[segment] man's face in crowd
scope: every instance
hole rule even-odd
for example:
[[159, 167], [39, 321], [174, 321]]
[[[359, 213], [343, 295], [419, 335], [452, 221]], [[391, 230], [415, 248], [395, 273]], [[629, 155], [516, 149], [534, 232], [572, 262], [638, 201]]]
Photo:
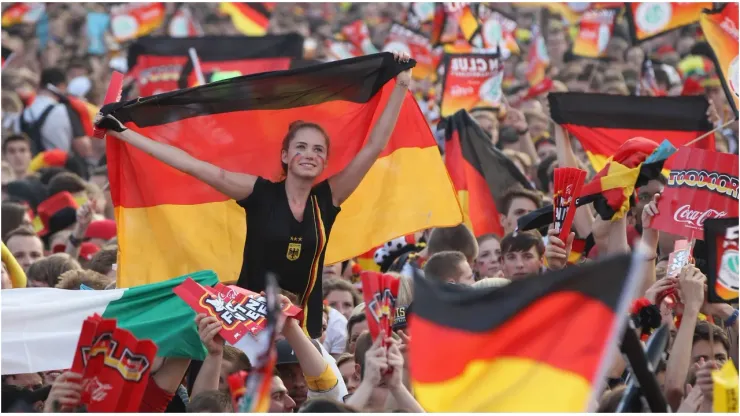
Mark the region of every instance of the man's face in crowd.
[[518, 219], [523, 216], [533, 211], [537, 210], [536, 204], [528, 198], [522, 197], [518, 197], [512, 199], [509, 209], [504, 218], [502, 218], [502, 224], [505, 229], [506, 234], [513, 232], [516, 228]]
[[362, 333], [369, 330], [368, 324], [366, 320], [357, 323], [352, 326], [349, 336], [348, 352], [349, 352], [354, 354], [357, 340]]
[[335, 263], [335, 264], [323, 266], [323, 270], [322, 275], [323, 279], [333, 278], [337, 278], [337, 279], [341, 277], [341, 269], [342, 263]]
[[276, 376], [273, 376], [272, 380], [270, 405], [268, 411], [270, 413], [293, 413], [296, 406], [295, 402], [288, 393], [288, 391], [280, 377]]
[[43, 246], [41, 239], [35, 236], [27, 236], [17, 235], [11, 237], [7, 242], [7, 247], [16, 259], [25, 272], [31, 264], [44, 257]]
[[467, 261], [463, 261], [458, 264], [456, 277], [455, 275], [453, 279], [449, 282], [462, 285], [471, 286], [475, 281], [474, 275], [472, 269]]
[[329, 306], [335, 309], [341, 313], [348, 319], [351, 317], [351, 313], [355, 306], [353, 297], [351, 293], [347, 291], [339, 290], [333, 290], [326, 296], [326, 300], [329, 304]]
[[3, 156], [5, 160], [9, 163], [14, 172], [18, 174], [25, 174], [26, 170], [27, 170], [31, 160], [31, 153], [29, 145], [26, 141], [19, 140], [15, 140], [7, 143], [5, 154]]
[[282, 364], [277, 366], [282, 381], [287, 389], [289, 395], [295, 403], [296, 407], [300, 407], [307, 399], [308, 388], [303, 374], [298, 363], [294, 364]]
[[494, 238], [490, 238], [479, 245], [479, 254], [476, 260], [476, 269], [480, 277], [492, 277], [501, 270], [501, 251], [500, 242]]
[[43, 387], [43, 380], [41, 376], [37, 373], [29, 373], [25, 374], [12, 375], [7, 378], [7, 384], [29, 389], [34, 390]]
[[498, 137], [499, 123], [495, 113], [491, 111], [477, 111], [473, 113], [473, 117], [483, 130], [487, 132], [491, 135], [491, 140], [494, 145], [498, 142]]
[[713, 350], [714, 356], [712, 356], [712, 351], [711, 344], [705, 340], [699, 340], [693, 344], [691, 357], [693, 363], [698, 363], [702, 357], [706, 361], [715, 360], [720, 367], [728, 360], [729, 355], [723, 344], [720, 342], [715, 342]]
[[353, 393], [359, 385], [360, 381], [360, 377], [356, 369], [356, 364], [354, 360], [346, 360], [338, 367], [346, 386], [349, 394]]
[[661, 193], [664, 187], [659, 181], [655, 180], [650, 180], [646, 185], [638, 189], [637, 197], [637, 201], [635, 209], [635, 217], [637, 222], [641, 225], [641, 219], [643, 210], [646, 205], [651, 202], [653, 198], [656, 193]]
[[549, 142], [545, 142], [538, 145], [536, 150], [538, 157], [542, 160], [552, 155], [556, 154], [556, 146]]
[[505, 278], [512, 280], [520, 279], [526, 276], [540, 273], [542, 266], [542, 259], [537, 251], [537, 247], [533, 246], [528, 251], [510, 252], [504, 254], [502, 263]]

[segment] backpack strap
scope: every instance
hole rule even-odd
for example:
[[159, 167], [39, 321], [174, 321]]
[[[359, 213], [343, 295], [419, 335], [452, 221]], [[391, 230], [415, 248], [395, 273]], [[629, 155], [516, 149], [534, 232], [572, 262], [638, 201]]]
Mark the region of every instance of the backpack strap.
[[28, 135], [31, 140], [33, 148], [33, 154], [35, 155], [44, 150], [44, 148], [42, 140], [41, 129], [46, 120], [55, 107], [55, 104], [50, 104], [42, 113], [38, 119], [29, 123], [26, 121], [23, 112], [20, 116], [20, 129]]

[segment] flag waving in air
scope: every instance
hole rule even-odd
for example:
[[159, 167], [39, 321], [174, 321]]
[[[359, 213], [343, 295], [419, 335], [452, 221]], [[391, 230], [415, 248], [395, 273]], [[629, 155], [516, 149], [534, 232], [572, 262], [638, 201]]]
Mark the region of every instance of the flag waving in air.
[[630, 266], [629, 256], [619, 256], [597, 263], [514, 281], [505, 287], [473, 290], [457, 285], [442, 284], [416, 277], [413, 311], [408, 319], [413, 341], [410, 345], [411, 377], [416, 399], [429, 412], [583, 412], [608, 367], [609, 349], [619, 333], [638, 279], [639, 262]]
[[[599, 171], [606, 166], [608, 158], [617, 153], [620, 146], [630, 139], [636, 137], [643, 137], [659, 143], [667, 139], [674, 147], [680, 147], [697, 138], [712, 128], [706, 116], [709, 103], [704, 97], [697, 96], [675, 97], [626, 96], [602, 94], [571, 92], [567, 93], [550, 93], [548, 97], [552, 119], [577, 138], [585, 149], [594, 170]], [[714, 150], [714, 138], [710, 136], [692, 146], [699, 148]], [[665, 165], [670, 168], [670, 161]]]
[[[384, 53], [291, 70], [244, 76], [130, 102], [111, 114], [127, 126], [156, 141], [168, 143], [202, 160], [229, 171], [246, 173], [277, 181], [282, 173], [280, 159], [282, 143], [289, 126], [297, 120], [313, 121], [325, 129], [330, 139], [328, 167], [318, 181], [340, 172], [362, 148], [395, 87], [394, 77], [407, 68], [395, 62], [392, 54]], [[167, 166], [148, 155], [109, 135], [107, 147], [111, 189], [118, 227], [119, 257], [118, 266], [119, 286], [127, 287], [205, 268], [214, 268], [222, 282], [235, 281], [240, 275], [246, 234], [246, 215], [243, 208], [203, 182]], [[344, 202], [333, 226], [324, 263], [331, 264], [353, 257], [394, 238], [432, 227], [457, 225], [462, 221], [462, 214], [433, 136], [414, 98], [407, 94], [388, 144], [352, 195]]]
[[725, 3], [721, 9], [701, 14], [700, 21], [702, 30], [714, 54], [715, 65], [721, 75], [722, 84], [729, 102], [737, 115], [739, 105], [740, 87], [740, 78], [738, 64], [738, 3]]
[[465, 222], [476, 236], [492, 233], [503, 237], [504, 231], [498, 215], [497, 202], [510, 187], [517, 185], [531, 190], [531, 185], [510, 159], [493, 146], [490, 138], [465, 110], [461, 110], [440, 122], [439, 128], [445, 130], [446, 137], [445, 156], [445, 164], [457, 192], [465, 217]]

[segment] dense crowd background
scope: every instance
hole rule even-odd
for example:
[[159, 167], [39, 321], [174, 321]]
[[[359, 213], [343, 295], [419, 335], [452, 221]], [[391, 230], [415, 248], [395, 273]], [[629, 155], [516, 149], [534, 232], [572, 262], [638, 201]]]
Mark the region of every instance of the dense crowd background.
[[[125, 70], [128, 43], [118, 44], [107, 31], [102, 54], [89, 54], [88, 12], [109, 13], [111, 4], [75, 3], [50, 3], [45, 6], [48, 22], [42, 31], [37, 23], [3, 27], [2, 46], [14, 52], [2, 72], [2, 240], [27, 274], [29, 287], [102, 290], [116, 286], [116, 228], [107, 178], [104, 141], [74, 136], [63, 106], [54, 107], [40, 130], [46, 156], [35, 160], [30, 139], [20, 132], [20, 120], [37, 121], [48, 105], [57, 101], [47, 84], [100, 106], [113, 69]], [[399, 251], [384, 246], [375, 259], [403, 278], [397, 305], [408, 307], [414, 298], [410, 279], [415, 269], [423, 270], [427, 278], [481, 287], [500, 286], [525, 275], [565, 267], [566, 243], [537, 233], [513, 233], [517, 219], [551, 201], [553, 168], [569, 164], [594, 171], [578, 141], [565, 138], [550, 119], [545, 90], [531, 97], [526, 72], [532, 24], [542, 23], [541, 7], [498, 3], [492, 7], [514, 17], [520, 29], [518, 36], [522, 54], [506, 59], [503, 89], [507, 99], [499, 110], [474, 112], [474, 118], [538, 190], [511, 189], [504, 199], [503, 221], [506, 237], [484, 236], [476, 240], [465, 226], [422, 231]], [[401, 323], [386, 350], [370, 339], [357, 279], [358, 261], [324, 266], [325, 332], [318, 342], [308, 340], [291, 319], [283, 328], [271, 393], [270, 412], [292, 412], [305, 405], [305, 411], [387, 410], [422, 411], [413, 397], [405, 356], [409, 339]], [[597, 219], [576, 220], [574, 229], [581, 238], [593, 233], [599, 254], [626, 251], [610, 238], [615, 230], [633, 240], [648, 232], [657, 247], [655, 275], [647, 279], [642, 294], [652, 302], [663, 288], [680, 288], [686, 310], [679, 329], [669, 313], [662, 318], [672, 327], [672, 343], [656, 372], [671, 407], [685, 412], [712, 411], [712, 369], [728, 360], [738, 363], [737, 310], [733, 306], [707, 304], [704, 299], [704, 274], [690, 266], [677, 278], [665, 279], [667, 258], [677, 237], [650, 229], [653, 197], [666, 183], [656, 180], [637, 190], [637, 202], [625, 219], [610, 223]], [[546, 48], [551, 61], [546, 74], [554, 80], [550, 90], [629, 95], [650, 93], [642, 73], [645, 56], [651, 57], [655, 75], [654, 86], [670, 95], [705, 95], [712, 104], [707, 117], [718, 127], [734, 117], [697, 25], [684, 27], [633, 47], [624, 18], [620, 20], [608, 45], [608, 60], [577, 59], [571, 52], [571, 26], [556, 14], [547, 14]], [[224, 392], [226, 375], [251, 368], [245, 353], [227, 345], [212, 331], [215, 319], [199, 317], [197, 322], [209, 354], [197, 373], [175, 360], [161, 363], [154, 373], [152, 391], [160, 400], [147, 411], [232, 412], [230, 397]], [[381, 50], [393, 20], [406, 16], [408, 3], [277, 3], [271, 15], [268, 34], [301, 33], [315, 60], [329, 60], [325, 44], [346, 25], [361, 17], [367, 23], [372, 42]], [[72, 372], [57, 371], [3, 376], [3, 410], [55, 410], [76, 394]], [[229, 17], [218, 13], [218, 3], [199, 3], [190, 6], [193, 17], [208, 35], [240, 35]], [[441, 84], [420, 80], [411, 87], [431, 126], [438, 122]], [[617, 360], [609, 375], [609, 387], [597, 405], [601, 411], [614, 411], [625, 389], [625, 361]], [[58, 223], [48, 223], [39, 207], [63, 193], [81, 204], [78, 212]], [[738, 121], [715, 134], [717, 152], [738, 152]], [[2, 289], [13, 287], [4, 266]], [[699, 319], [699, 314], [714, 317], [715, 324]], [[166, 23], [151, 34], [166, 35]], [[168, 17], [178, 4], [166, 3]], [[383, 371], [393, 367], [392, 377]]]

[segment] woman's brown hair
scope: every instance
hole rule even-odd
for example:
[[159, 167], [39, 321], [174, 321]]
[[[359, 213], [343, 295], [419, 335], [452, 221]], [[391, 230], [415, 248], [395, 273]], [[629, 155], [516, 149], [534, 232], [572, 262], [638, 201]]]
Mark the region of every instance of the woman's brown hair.
[[[309, 128], [315, 129], [323, 135], [325, 139], [327, 158], [328, 160], [330, 145], [329, 137], [325, 130], [319, 125], [315, 123], [298, 120], [293, 122], [289, 125], [288, 132], [282, 142], [281, 152], [282, 151], [288, 152], [290, 144], [295, 137], [298, 131], [302, 129]], [[288, 166], [286, 163], [282, 163], [283, 174], [287, 175]]]
[[7, 243], [7, 237], [10, 232], [13, 231], [22, 225], [25, 216], [28, 210], [26, 206], [18, 203], [6, 201], [2, 203], [2, 241]]
[[83, 270], [78, 262], [68, 254], [64, 253], [57, 253], [34, 262], [29, 268], [27, 272], [28, 281], [32, 280], [44, 282], [50, 287], [55, 287], [59, 282], [61, 275], [71, 270]]

